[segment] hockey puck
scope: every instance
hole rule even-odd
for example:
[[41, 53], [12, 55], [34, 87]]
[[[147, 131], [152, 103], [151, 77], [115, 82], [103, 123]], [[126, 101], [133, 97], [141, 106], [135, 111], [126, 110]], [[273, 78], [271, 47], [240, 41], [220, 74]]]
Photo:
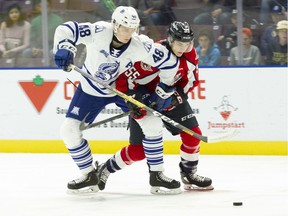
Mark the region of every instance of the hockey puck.
[[244, 204], [241, 202], [233, 202], [233, 206], [242, 206]]

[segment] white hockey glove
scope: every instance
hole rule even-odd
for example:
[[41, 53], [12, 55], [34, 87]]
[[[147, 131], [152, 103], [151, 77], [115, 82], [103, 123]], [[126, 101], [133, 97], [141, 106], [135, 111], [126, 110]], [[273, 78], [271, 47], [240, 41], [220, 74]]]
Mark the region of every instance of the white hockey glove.
[[54, 57], [55, 63], [58, 67], [63, 69], [64, 71], [69, 72], [72, 70], [69, 67], [70, 64], [73, 64], [77, 49], [75, 46], [68, 42], [64, 42], [60, 44], [59, 43], [59, 48], [56, 53]]

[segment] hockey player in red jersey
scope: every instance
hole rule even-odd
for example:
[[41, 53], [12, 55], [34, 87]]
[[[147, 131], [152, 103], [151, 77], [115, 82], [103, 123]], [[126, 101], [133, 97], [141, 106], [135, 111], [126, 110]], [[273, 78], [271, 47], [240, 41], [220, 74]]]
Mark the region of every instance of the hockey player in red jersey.
[[[194, 33], [187, 22], [179, 22], [175, 21], [169, 27], [167, 39], [159, 42], [179, 58], [176, 73], [164, 73], [155, 68], [141, 62], [137, 62], [134, 66], [118, 77], [117, 82], [117, 89], [130, 95], [136, 99], [150, 106], [161, 112], [168, 117], [199, 134], [202, 134], [197, 121], [187, 100], [187, 95], [192, 89], [198, 85], [198, 59], [195, 48], [193, 46]], [[149, 147], [148, 143], [152, 141], [144, 135], [149, 128], [152, 130], [160, 130], [154, 122], [149, 120], [142, 124], [140, 120], [149, 118], [149, 113], [133, 104], [128, 102], [128, 106], [132, 112], [130, 124], [130, 144], [119, 151], [104, 163], [98, 166], [97, 170], [100, 180], [98, 186], [100, 190], [104, 189], [109, 175], [137, 161], [143, 160], [146, 155], [147, 161], [158, 161], [153, 151], [151, 155], [144, 153], [144, 149]], [[204, 190], [213, 190], [212, 181], [210, 178], [201, 176], [196, 173], [199, 157], [200, 145], [200, 141], [194, 137], [176, 128], [168, 123], [163, 122], [168, 131], [173, 135], [180, 135], [182, 142], [180, 149], [180, 163], [179, 163], [181, 179], [185, 190], [197, 189]], [[176, 193], [180, 191], [170, 190], [161, 190], [161, 187], [165, 187], [167, 179], [159, 173], [149, 170], [150, 176], [151, 193], [157, 194]], [[158, 146], [163, 153], [163, 147]], [[161, 135], [158, 139], [162, 139]]]

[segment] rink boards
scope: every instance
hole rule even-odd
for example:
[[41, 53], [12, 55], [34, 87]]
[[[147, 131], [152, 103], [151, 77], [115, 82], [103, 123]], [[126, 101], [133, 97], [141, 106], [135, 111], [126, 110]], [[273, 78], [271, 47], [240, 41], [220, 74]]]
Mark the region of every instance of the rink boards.
[[[201, 154], [241, 154], [264, 155], [287, 155], [287, 68], [281, 67], [253, 67], [226, 67], [224, 68], [200, 68], [200, 85], [189, 95], [189, 99], [204, 135], [213, 136], [219, 136], [232, 130], [237, 130], [237, 135], [224, 142], [207, 144], [201, 142]], [[56, 69], [34, 69], [1, 69], [0, 75], [1, 83], [0, 92], [2, 100], [0, 108], [0, 152], [67, 152], [59, 134], [59, 128], [65, 117], [65, 113], [76, 88], [66, 79], [73, 81], [77, 86], [81, 76], [75, 72], [65, 73]], [[95, 128], [84, 131], [84, 137], [88, 139], [94, 153], [113, 153], [123, 146], [128, 144], [129, 134], [127, 130], [128, 119], [126, 117]], [[164, 144], [165, 152], [171, 154], [177, 154], [181, 143], [178, 136], [174, 137], [164, 129]], [[121, 113], [121, 110], [114, 105], [108, 105], [98, 117], [97, 121], [105, 119]]]

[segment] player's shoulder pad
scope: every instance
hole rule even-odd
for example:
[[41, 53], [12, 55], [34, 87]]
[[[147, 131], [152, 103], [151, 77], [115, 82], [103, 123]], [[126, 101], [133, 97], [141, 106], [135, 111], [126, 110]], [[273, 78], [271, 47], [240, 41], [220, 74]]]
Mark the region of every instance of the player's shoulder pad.
[[154, 43], [155, 48], [156, 48], [163, 51], [168, 51], [167, 47], [164, 45], [160, 43], [156, 42], [157, 43]]
[[198, 64], [198, 55], [195, 48], [193, 47], [191, 51], [183, 54], [185, 55], [185, 56], [187, 60], [194, 64]]
[[98, 21], [98, 22], [93, 23], [90, 29], [91, 29], [93, 40], [98, 42], [101, 41], [112, 40], [113, 33], [112, 24], [109, 22], [102, 21]]
[[93, 33], [98, 33], [103, 32], [107, 30], [112, 30], [112, 24], [108, 22], [103, 21], [99, 21], [92, 24], [92, 30], [94, 29]]

